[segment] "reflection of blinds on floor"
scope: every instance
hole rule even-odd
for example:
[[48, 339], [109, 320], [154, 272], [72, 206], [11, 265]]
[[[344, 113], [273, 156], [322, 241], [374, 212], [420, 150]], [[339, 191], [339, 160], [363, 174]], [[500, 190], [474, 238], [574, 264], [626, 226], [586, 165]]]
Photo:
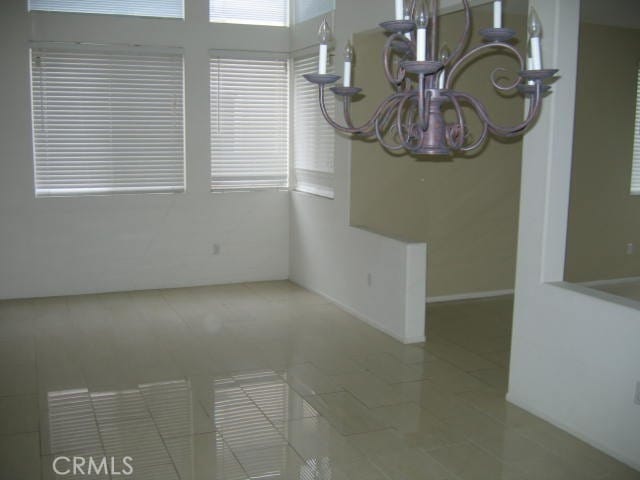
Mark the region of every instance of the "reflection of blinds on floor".
[[637, 87], [636, 106], [636, 114], [634, 134], [633, 155], [631, 186], [631, 193], [634, 194], [640, 195], [640, 64], [638, 67]]
[[[318, 100], [318, 87], [304, 79], [303, 75], [317, 72], [318, 55], [293, 60], [294, 90], [293, 128], [295, 189], [299, 191], [310, 193], [330, 198], [334, 198], [334, 157], [335, 133], [333, 129], [322, 117]], [[328, 113], [333, 114], [335, 107], [334, 95], [327, 88], [326, 103]], [[334, 73], [334, 66], [328, 66], [327, 73]]]

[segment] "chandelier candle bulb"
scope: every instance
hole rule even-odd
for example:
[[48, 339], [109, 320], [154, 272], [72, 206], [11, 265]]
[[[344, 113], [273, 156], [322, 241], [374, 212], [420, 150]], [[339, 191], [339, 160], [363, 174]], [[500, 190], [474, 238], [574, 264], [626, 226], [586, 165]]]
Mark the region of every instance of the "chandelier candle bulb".
[[493, 28], [498, 29], [502, 28], [502, 0], [495, 0], [493, 6]]
[[416, 49], [416, 61], [426, 61], [426, 38], [427, 16], [423, 5], [422, 5], [416, 22], [417, 24]]
[[528, 31], [530, 36], [530, 50], [532, 61], [531, 69], [536, 70], [542, 69], [541, 46], [540, 38], [542, 29], [540, 20], [534, 8], [530, 10]]
[[350, 42], [347, 42], [344, 53], [344, 61], [343, 84], [344, 87], [351, 87], [351, 74], [353, 54], [353, 48]]
[[[529, 56], [527, 59], [527, 70], [533, 70], [533, 61], [531, 57]], [[532, 80], [528, 80], [527, 83], [530, 87], [531, 86], [535, 85], [535, 82]]]
[[326, 16], [322, 22], [319, 29], [318, 36], [320, 44], [319, 54], [318, 73], [321, 74], [326, 74], [327, 72], [328, 48], [328, 44], [331, 38], [331, 31]]

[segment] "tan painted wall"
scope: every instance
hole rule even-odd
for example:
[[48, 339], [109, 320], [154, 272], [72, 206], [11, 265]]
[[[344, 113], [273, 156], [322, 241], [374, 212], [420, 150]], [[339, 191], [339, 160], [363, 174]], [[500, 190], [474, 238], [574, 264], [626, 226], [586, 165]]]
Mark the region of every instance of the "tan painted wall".
[[636, 276], [640, 276], [640, 252], [626, 256], [626, 244], [632, 242], [640, 249], [640, 197], [629, 194], [633, 148], [637, 71], [640, 54], [640, 29], [626, 29], [585, 23], [581, 26], [571, 191], [568, 230], [565, 278], [570, 281], [587, 281]]
[[[370, 228], [382, 233], [427, 242], [428, 249], [427, 288], [429, 297], [473, 292], [512, 289], [514, 284], [517, 222], [520, 177], [521, 141], [506, 143], [491, 139], [484, 150], [474, 157], [420, 161], [410, 156], [392, 156], [375, 143], [355, 141], [353, 147], [351, 182], [351, 224]], [[355, 37], [356, 59], [354, 77], [356, 83], [364, 88], [365, 98], [355, 104], [355, 117], [362, 120], [390, 90], [382, 75], [381, 48], [385, 38], [381, 32], [361, 33]], [[500, 65], [515, 66], [515, 61], [500, 54], [502, 61], [488, 57], [466, 69], [454, 87], [476, 95], [483, 100], [496, 121], [503, 123], [515, 123], [523, 118], [523, 103], [518, 96], [515, 100], [503, 98], [494, 92], [488, 77], [492, 69]], [[463, 17], [459, 12], [442, 17], [441, 37], [453, 49], [462, 29]], [[491, 21], [491, 5], [473, 9], [476, 29], [489, 25]], [[506, 16], [506, 25], [518, 29], [518, 38], [525, 38], [525, 16]], [[478, 44], [479, 36], [474, 31], [471, 44]]]

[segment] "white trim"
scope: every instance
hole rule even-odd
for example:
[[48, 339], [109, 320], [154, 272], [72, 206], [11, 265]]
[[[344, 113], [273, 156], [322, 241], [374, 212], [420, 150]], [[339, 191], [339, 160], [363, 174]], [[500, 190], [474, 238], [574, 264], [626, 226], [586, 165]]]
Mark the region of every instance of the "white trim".
[[557, 421], [529, 404], [525, 399], [518, 397], [510, 392], [508, 392], [505, 397], [507, 401], [529, 412], [547, 422], [572, 435], [582, 441], [618, 460], [636, 470], [640, 470], [640, 463], [635, 459], [627, 458], [618, 454], [617, 452], [609, 448], [605, 445], [594, 441], [588, 436], [584, 435], [572, 428], [568, 425]]
[[496, 297], [515, 294], [513, 289], [508, 289], [506, 290], [484, 291], [438, 296], [430, 297], [426, 297], [426, 303], [435, 303], [455, 301], [486, 298]]
[[396, 334], [376, 321], [357, 310], [339, 301], [327, 294], [321, 291], [299, 283], [295, 280], [290, 278], [289, 281], [309, 291], [321, 296], [337, 306], [341, 309], [374, 328], [388, 335], [398, 341], [404, 344], [422, 343], [426, 341], [426, 336], [408, 337], [403, 337]]
[[610, 285], [631, 283], [640, 282], [640, 276], [636, 277], [627, 277], [612, 279], [599, 280], [583, 282], [576, 282], [580, 285], [586, 286], [588, 287]]

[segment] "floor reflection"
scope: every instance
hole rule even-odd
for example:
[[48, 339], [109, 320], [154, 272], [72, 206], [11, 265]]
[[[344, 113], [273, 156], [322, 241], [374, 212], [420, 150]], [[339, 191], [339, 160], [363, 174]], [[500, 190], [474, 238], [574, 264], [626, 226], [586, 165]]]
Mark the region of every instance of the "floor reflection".
[[281, 428], [293, 420], [316, 417], [320, 414], [284, 381], [283, 377], [273, 370], [262, 370], [209, 379], [209, 401], [205, 408], [212, 431], [198, 434], [194, 409], [200, 407], [188, 379], [142, 384], [130, 389], [97, 391], [75, 389], [47, 392], [47, 451], [53, 455], [70, 455], [115, 458], [116, 462], [126, 456], [133, 457], [134, 478], [181, 479], [211, 478], [233, 480], [266, 478], [275, 479], [332, 479], [329, 457], [303, 459], [289, 444]]

